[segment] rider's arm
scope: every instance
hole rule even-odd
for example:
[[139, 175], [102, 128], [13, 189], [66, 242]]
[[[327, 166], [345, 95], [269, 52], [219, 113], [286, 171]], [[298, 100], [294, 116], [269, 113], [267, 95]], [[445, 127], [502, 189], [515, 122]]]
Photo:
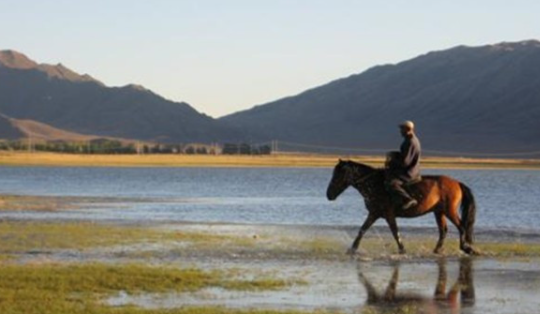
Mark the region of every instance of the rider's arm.
[[416, 158], [419, 153], [419, 149], [416, 146], [413, 141], [409, 140], [408, 139], [401, 147], [401, 152], [403, 165], [404, 167], [408, 167], [412, 165]]

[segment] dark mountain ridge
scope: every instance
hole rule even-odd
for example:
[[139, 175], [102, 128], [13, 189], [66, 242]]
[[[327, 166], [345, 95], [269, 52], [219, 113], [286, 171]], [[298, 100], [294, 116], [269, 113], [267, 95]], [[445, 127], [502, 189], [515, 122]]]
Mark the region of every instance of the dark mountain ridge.
[[12, 118], [33, 120], [57, 128], [76, 133], [108, 137], [128, 138], [164, 142], [206, 142], [232, 140], [240, 138], [240, 132], [198, 112], [188, 104], [169, 101], [140, 86], [134, 85], [110, 88], [88, 75], [80, 75], [60, 64], [56, 65], [38, 64], [20, 53], [8, 50], [0, 52], [0, 112]]
[[268, 140], [272, 139], [310, 144], [384, 150], [397, 147], [401, 141], [396, 126], [400, 121], [408, 119], [415, 122], [424, 147], [429, 151], [484, 153], [509, 153], [519, 151], [540, 150], [540, 50], [540, 42], [532, 40], [520, 42], [473, 47], [461, 46], [442, 51], [433, 52], [393, 65], [376, 66], [360, 74], [353, 75], [304, 92], [296, 96], [286, 98], [221, 118], [225, 122], [248, 129], [254, 140]]

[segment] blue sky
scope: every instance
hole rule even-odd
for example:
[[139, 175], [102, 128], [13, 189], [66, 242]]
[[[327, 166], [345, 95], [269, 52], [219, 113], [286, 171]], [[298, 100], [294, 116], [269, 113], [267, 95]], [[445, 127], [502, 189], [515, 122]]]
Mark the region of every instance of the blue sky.
[[489, 1], [429, 1], [295, 0], [220, 0], [155, 0], [151, 1], [135, 0], [0, 0], [0, 49], [14, 49], [41, 63], [62, 63], [77, 72], [90, 74], [109, 86], [121, 86], [133, 83], [142, 85], [171, 100], [188, 102], [197, 110], [216, 117], [295, 94], [333, 80], [361, 72], [375, 65], [399, 62], [433, 50], [440, 50], [463, 44], [472, 46], [530, 39], [540, 39], [540, 0]]

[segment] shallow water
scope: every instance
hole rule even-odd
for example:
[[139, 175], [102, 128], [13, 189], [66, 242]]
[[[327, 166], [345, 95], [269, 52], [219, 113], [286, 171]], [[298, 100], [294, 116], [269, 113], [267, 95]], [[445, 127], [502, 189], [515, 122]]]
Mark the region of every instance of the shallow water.
[[[319, 225], [355, 226], [361, 224], [367, 213], [360, 195], [351, 187], [335, 202], [326, 201], [325, 192], [332, 173], [331, 169], [295, 168], [291, 169], [275, 168], [110, 168], [54, 167], [0, 167], [0, 193], [6, 194], [135, 198], [150, 198], [153, 202], [130, 202], [123, 204], [114, 203], [109, 206], [62, 212], [40, 213], [2, 212], [0, 217], [35, 219], [76, 219], [109, 220], [132, 222], [179, 222], [183, 221], [202, 222]], [[478, 203], [477, 230], [515, 230], [540, 233], [540, 193], [540, 171], [516, 170], [436, 170], [428, 169], [423, 174], [446, 174], [460, 180], [472, 188]], [[436, 227], [431, 214], [417, 219], [400, 220], [399, 225], [407, 227]], [[383, 221], [376, 223], [384, 226]]]
[[[466, 257], [458, 253], [451, 253], [443, 257], [428, 252], [417, 255], [396, 255], [396, 245], [381, 245], [378, 250], [362, 249], [360, 255], [351, 258], [344, 253], [352, 240], [353, 228], [338, 226], [311, 226], [166, 223], [146, 226], [165, 232], [182, 232], [213, 235], [228, 235], [243, 239], [252, 239], [257, 245], [243, 246], [234, 242], [223, 242], [216, 246], [192, 245], [179, 241], [142, 242], [81, 250], [61, 250], [21, 252], [17, 262], [38, 265], [44, 263], [85, 263], [89, 262], [128, 263], [174, 267], [193, 267], [209, 270], [232, 270], [246, 280], [268, 276], [272, 278], [306, 282], [278, 291], [232, 291], [213, 287], [190, 293], [129, 294], [122, 291], [101, 301], [111, 306], [133, 305], [147, 309], [215, 305], [231, 308], [282, 309], [312, 310], [321, 309], [346, 313], [537, 313], [540, 303], [537, 292], [540, 285], [540, 264], [537, 258], [505, 259], [498, 260], [487, 257]], [[318, 239], [329, 241], [335, 246], [326, 254], [320, 254], [304, 244], [308, 241]], [[375, 228], [366, 241], [378, 241], [384, 238], [392, 243], [388, 230], [378, 235], [380, 228]], [[413, 238], [409, 238], [409, 249], [415, 245]]]
[[237, 308], [322, 310], [335, 310], [347, 313], [360, 313], [367, 307], [378, 310], [382, 313], [401, 312], [399, 308], [414, 308], [417, 313], [535, 313], [540, 306], [540, 301], [537, 297], [537, 289], [540, 283], [540, 268], [529, 263], [509, 262], [500, 262], [489, 260], [472, 260], [463, 258], [458, 260], [425, 261], [414, 263], [384, 262], [309, 262], [305, 264], [278, 262], [257, 264], [257, 268], [287, 270], [290, 277], [300, 273], [308, 285], [298, 285], [282, 291], [247, 292], [243, 291], [230, 291], [217, 288], [212, 288], [190, 293], [152, 294], [132, 295], [122, 292], [106, 300], [107, 304], [114, 306], [130, 304], [146, 308], [173, 308], [192, 305], [217, 305]]

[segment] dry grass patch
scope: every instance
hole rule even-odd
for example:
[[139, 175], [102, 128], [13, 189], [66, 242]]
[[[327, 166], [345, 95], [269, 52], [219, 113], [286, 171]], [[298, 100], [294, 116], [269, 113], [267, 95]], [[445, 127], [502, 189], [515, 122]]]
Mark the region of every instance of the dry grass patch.
[[[21, 152], [5, 152], [0, 152], [0, 165], [25, 166], [62, 166], [117, 167], [333, 167], [337, 162], [338, 158], [348, 158], [375, 166], [382, 166], [384, 162], [384, 156], [349, 156], [306, 154], [290, 154], [254, 156], [246, 155], [233, 156], [229, 155], [165, 155], [161, 154], [151, 155], [93, 155], [38, 152], [33, 153]], [[498, 159], [452, 158], [431, 157], [423, 159], [423, 166], [430, 168], [509, 168], [540, 169], [540, 160]]]

